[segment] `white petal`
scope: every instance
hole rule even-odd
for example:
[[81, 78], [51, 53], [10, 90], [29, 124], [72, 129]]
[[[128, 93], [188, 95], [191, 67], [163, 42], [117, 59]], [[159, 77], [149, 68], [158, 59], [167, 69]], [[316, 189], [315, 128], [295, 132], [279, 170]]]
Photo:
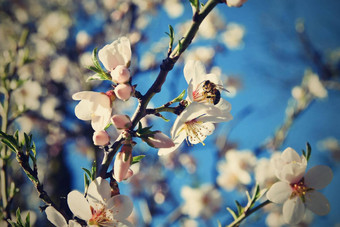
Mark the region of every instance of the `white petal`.
[[281, 155], [281, 158], [287, 162], [293, 162], [291, 161], [301, 162], [301, 158], [300, 157], [296, 151], [290, 147], [289, 147], [285, 149]]
[[300, 197], [296, 196], [295, 197], [286, 201], [283, 206], [283, 217], [286, 223], [291, 224], [295, 224], [299, 223], [302, 219], [304, 215], [305, 211], [305, 207]]
[[92, 114], [92, 109], [93, 103], [87, 100], [83, 100], [79, 102], [79, 103], [75, 108], [75, 114], [78, 119], [83, 120], [91, 120]]
[[131, 213], [133, 209], [133, 204], [131, 200], [128, 196], [122, 195], [117, 195], [113, 197], [112, 197], [108, 200], [107, 207], [109, 209], [113, 211], [113, 217], [118, 220], [123, 220], [127, 218]]
[[100, 177], [99, 177], [90, 183], [86, 199], [87, 198], [90, 204], [90, 205], [94, 206], [95, 204], [102, 203], [106, 203], [111, 197], [111, 188], [108, 181], [105, 180]]
[[308, 209], [309, 209], [316, 214], [322, 216], [328, 214], [330, 211], [330, 206], [329, 202], [325, 196], [321, 193], [317, 191], [313, 190], [308, 192], [307, 192], [305, 196], [305, 203]]
[[82, 99], [90, 100], [92, 96], [97, 94], [99, 92], [89, 91], [80, 91], [82, 92], [78, 92], [72, 95], [72, 99], [77, 100], [84, 100]]
[[77, 222], [73, 220], [70, 220], [69, 223], [69, 227], [81, 227], [81, 225]]
[[289, 183], [295, 183], [299, 181], [304, 175], [306, 167], [306, 165], [296, 162], [291, 162], [291, 163], [284, 165], [281, 171], [278, 175], [280, 180], [285, 181]]
[[327, 186], [331, 181], [333, 177], [333, 175], [332, 170], [327, 166], [323, 165], [319, 165], [311, 168], [306, 174], [304, 178], [304, 181], [305, 185], [311, 188], [317, 189], [321, 189]]
[[202, 82], [206, 80], [206, 71], [204, 65], [199, 61], [195, 61], [194, 67], [195, 73], [195, 74], [192, 79], [193, 79], [193, 85], [196, 86]]
[[57, 227], [67, 227], [67, 223], [65, 219], [54, 207], [50, 206], [48, 206], [45, 210], [46, 216], [47, 214], [47, 219], [54, 225]]
[[184, 67], [184, 76], [186, 80], [187, 83], [189, 84], [195, 74], [195, 71], [194, 66], [195, 62], [194, 60], [191, 60], [187, 61]]
[[194, 102], [190, 104], [189, 104], [183, 112], [179, 115], [175, 121], [173, 126], [171, 130], [171, 137], [173, 138], [177, 137], [176, 136], [182, 128], [185, 123], [199, 117], [207, 112], [209, 108], [209, 106], [204, 104]]
[[122, 56], [123, 56], [124, 60], [124, 64], [127, 68], [129, 66], [127, 65], [131, 60], [131, 45], [129, 39], [126, 37], [122, 37], [118, 40], [120, 41], [119, 51]]
[[191, 127], [195, 127], [194, 131], [189, 131], [188, 138], [189, 142], [192, 144], [197, 144], [203, 142], [208, 135], [211, 135], [215, 128], [214, 124], [209, 122], [205, 122], [207, 123], [195, 123], [195, 125]]
[[285, 182], [277, 182], [271, 186], [266, 195], [268, 200], [269, 200], [275, 203], [281, 204], [288, 199], [292, 192], [292, 190], [289, 184]]
[[68, 205], [73, 214], [78, 217], [86, 221], [88, 221], [91, 217], [92, 216], [89, 203], [87, 201], [84, 197], [79, 191], [73, 190], [75, 191], [72, 191], [68, 194], [67, 199]]
[[178, 149], [178, 148], [182, 143], [185, 140], [186, 136], [185, 132], [183, 130], [182, 132], [178, 134], [178, 135], [174, 140], [175, 146], [174, 146], [170, 148], [165, 148], [159, 149], [158, 154], [160, 156], [166, 155], [169, 154], [177, 149]]
[[[206, 114], [201, 117], [200, 116], [200, 120], [207, 122], [217, 123], [222, 122], [228, 121], [233, 119], [232, 115], [230, 113], [230, 109], [226, 108], [221, 109], [215, 106], [212, 106], [210, 105], [209, 109], [206, 110]], [[228, 106], [223, 106], [226, 107]]]

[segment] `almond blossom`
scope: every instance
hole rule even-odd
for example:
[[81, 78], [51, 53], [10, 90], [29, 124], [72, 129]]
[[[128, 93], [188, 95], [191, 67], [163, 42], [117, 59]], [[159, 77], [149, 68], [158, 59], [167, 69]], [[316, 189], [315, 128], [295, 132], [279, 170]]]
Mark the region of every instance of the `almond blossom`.
[[89, 186], [86, 197], [83, 196], [83, 194], [75, 190], [70, 192], [67, 197], [67, 201], [70, 209], [75, 216], [85, 221], [90, 226], [132, 226], [132, 224], [125, 220], [131, 214], [133, 207], [132, 201], [128, 197], [123, 195], [119, 195], [111, 196], [111, 188], [109, 182], [99, 177], [92, 181]]
[[75, 115], [81, 120], [91, 120], [91, 124], [92, 128], [96, 131], [100, 131], [104, 129], [110, 121], [112, 110], [112, 104], [110, 96], [104, 93], [89, 91], [84, 91], [76, 93], [71, 97], [75, 100], [80, 100], [79, 104], [75, 108]]
[[170, 153], [177, 149], [185, 139], [189, 144], [196, 144], [201, 143], [204, 145], [204, 139], [214, 131], [215, 127], [213, 123], [217, 123], [233, 119], [230, 113], [231, 105], [226, 105], [219, 108], [213, 105], [209, 105], [197, 102], [193, 102], [179, 115], [174, 124], [171, 130], [171, 137], [176, 145], [170, 148], [164, 148], [159, 150], [158, 155], [165, 155]]
[[328, 185], [332, 178], [332, 171], [328, 166], [320, 165], [313, 167], [305, 174], [306, 165], [304, 156], [300, 157], [293, 148], [287, 148], [278, 159], [274, 160], [276, 170], [275, 172], [280, 181], [272, 185], [270, 189], [268, 190], [267, 195], [268, 200], [278, 204], [283, 204], [283, 217], [286, 223], [291, 224], [296, 224], [300, 222], [304, 215], [306, 207], [316, 214], [319, 215], [326, 215], [330, 210], [330, 206], [326, 197], [316, 190], [321, 189]]
[[106, 69], [110, 72], [116, 68], [119, 65], [127, 67], [129, 66], [131, 59], [131, 51], [130, 42], [128, 38], [126, 37], [120, 37], [119, 39], [114, 41], [110, 44], [105, 45], [103, 48], [98, 51], [98, 57]]

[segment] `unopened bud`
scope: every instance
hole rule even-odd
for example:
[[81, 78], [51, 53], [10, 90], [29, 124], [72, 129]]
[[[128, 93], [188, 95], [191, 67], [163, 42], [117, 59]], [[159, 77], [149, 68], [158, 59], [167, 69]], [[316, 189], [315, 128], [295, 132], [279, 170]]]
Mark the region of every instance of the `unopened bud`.
[[114, 126], [118, 129], [126, 129], [130, 127], [131, 127], [132, 124], [130, 119], [129, 116], [125, 115], [114, 115], [111, 117], [111, 121]]
[[230, 7], [240, 7], [248, 0], [226, 0], [227, 5]]
[[131, 86], [132, 85], [126, 84], [121, 84], [117, 85], [114, 91], [117, 97], [122, 100], [124, 101], [128, 100], [131, 96], [133, 90]]
[[95, 131], [93, 135], [93, 139], [94, 145], [100, 146], [104, 146], [108, 144], [110, 140], [110, 138], [108, 134], [105, 130], [100, 130], [102, 131]]
[[121, 150], [117, 155], [114, 164], [114, 178], [115, 178], [117, 182], [121, 182], [123, 180], [127, 177], [129, 168], [131, 164], [132, 156], [132, 146], [130, 145], [123, 145], [122, 149]]
[[122, 65], [118, 65], [111, 73], [112, 81], [116, 83], [127, 83], [130, 79], [130, 73], [128, 69], [124, 66]]
[[171, 139], [166, 135], [160, 131], [156, 131], [156, 133], [152, 136], [147, 137], [147, 138], [145, 141], [151, 146], [157, 148], [169, 148], [175, 146], [175, 145], [172, 139]]

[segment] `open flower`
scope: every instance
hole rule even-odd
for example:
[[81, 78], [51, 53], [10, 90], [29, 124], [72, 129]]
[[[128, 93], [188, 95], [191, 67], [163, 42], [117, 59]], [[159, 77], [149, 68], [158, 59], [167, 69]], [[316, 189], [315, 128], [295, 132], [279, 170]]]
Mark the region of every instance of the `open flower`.
[[133, 226], [125, 219], [130, 215], [132, 211], [133, 207], [132, 201], [126, 196], [122, 195], [118, 195], [111, 197], [111, 188], [109, 182], [99, 177], [90, 183], [86, 197], [83, 196], [83, 194], [76, 190], [72, 191], [68, 194], [67, 201], [70, 209], [75, 216], [86, 221], [89, 226]]
[[130, 42], [128, 38], [126, 37], [122, 37], [117, 40], [114, 41], [110, 44], [106, 45], [101, 49], [98, 52], [98, 57], [99, 59], [103, 64], [106, 69], [111, 72], [113, 70], [119, 65], [121, 65], [127, 67], [129, 66], [131, 58], [131, 51]]
[[205, 144], [203, 142], [208, 135], [212, 134], [215, 128], [214, 123], [216, 123], [231, 120], [232, 118], [230, 111], [231, 107], [230, 104], [225, 106], [222, 108], [218, 108], [213, 105], [209, 105], [201, 103], [193, 102], [179, 115], [174, 124], [171, 130], [171, 136], [175, 144], [173, 147], [160, 149], [158, 153], [160, 155], [165, 155], [177, 149], [185, 139], [189, 144], [195, 144], [200, 143]]
[[209, 103], [217, 106], [217, 107], [221, 106], [230, 105], [227, 101], [221, 98], [221, 90], [225, 90], [222, 85], [223, 83], [221, 80], [219, 75], [211, 74], [207, 74], [204, 65], [199, 61], [189, 60], [186, 64], [184, 68], [184, 75], [186, 80], [188, 84], [188, 96], [187, 98], [189, 102]]
[[92, 127], [95, 131], [99, 131], [104, 130], [108, 123], [109, 123], [112, 111], [111, 100], [109, 96], [104, 93], [89, 91], [84, 91], [76, 93], [71, 97], [75, 100], [81, 100], [75, 109], [75, 113], [77, 117], [81, 120], [91, 120]]
[[[321, 189], [328, 185], [332, 178], [332, 172], [329, 167], [321, 165], [313, 167], [304, 175], [305, 166], [303, 156], [301, 159], [293, 149], [289, 148], [285, 154], [280, 155], [285, 157], [285, 160], [292, 160], [287, 163], [283, 163], [281, 170], [282, 170], [283, 174], [278, 174], [280, 181], [272, 185], [267, 194], [267, 199], [275, 203], [283, 204], [283, 217], [286, 223], [291, 224], [296, 224], [300, 222], [304, 215], [306, 207], [316, 214], [321, 215], [326, 215], [330, 210], [330, 206], [326, 197], [316, 190]], [[278, 162], [279, 166], [283, 162]], [[303, 168], [303, 172], [301, 172]]]

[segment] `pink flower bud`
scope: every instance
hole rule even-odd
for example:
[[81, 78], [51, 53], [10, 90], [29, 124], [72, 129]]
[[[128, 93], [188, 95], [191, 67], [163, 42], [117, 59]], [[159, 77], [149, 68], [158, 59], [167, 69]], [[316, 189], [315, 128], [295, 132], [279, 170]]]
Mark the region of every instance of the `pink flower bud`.
[[115, 69], [111, 71], [111, 73], [112, 81], [116, 83], [127, 83], [130, 79], [130, 73], [126, 66], [122, 65], [118, 65]]
[[126, 129], [132, 126], [130, 125], [132, 124], [130, 119], [129, 116], [125, 115], [114, 115], [111, 117], [111, 121], [116, 128], [119, 129]]
[[119, 182], [120, 182], [128, 176], [128, 171], [131, 164], [132, 158], [132, 146], [129, 144], [124, 144], [122, 147], [121, 151], [117, 154], [114, 164], [114, 177], [118, 183]]
[[230, 7], [240, 7], [248, 0], [226, 0], [227, 5]]
[[175, 145], [172, 139], [171, 139], [163, 133], [160, 131], [156, 131], [156, 133], [154, 135], [147, 138], [146, 141], [150, 146], [157, 148], [169, 148], [175, 146]]
[[105, 130], [100, 130], [102, 131], [95, 131], [93, 135], [93, 139], [94, 145], [100, 146], [104, 146], [108, 144], [110, 140], [110, 138], [108, 134]]
[[119, 86], [118, 84], [114, 90], [115, 93], [118, 98], [124, 101], [128, 100], [131, 96], [133, 90], [131, 86], [132, 85], [126, 84], [119, 84]]

